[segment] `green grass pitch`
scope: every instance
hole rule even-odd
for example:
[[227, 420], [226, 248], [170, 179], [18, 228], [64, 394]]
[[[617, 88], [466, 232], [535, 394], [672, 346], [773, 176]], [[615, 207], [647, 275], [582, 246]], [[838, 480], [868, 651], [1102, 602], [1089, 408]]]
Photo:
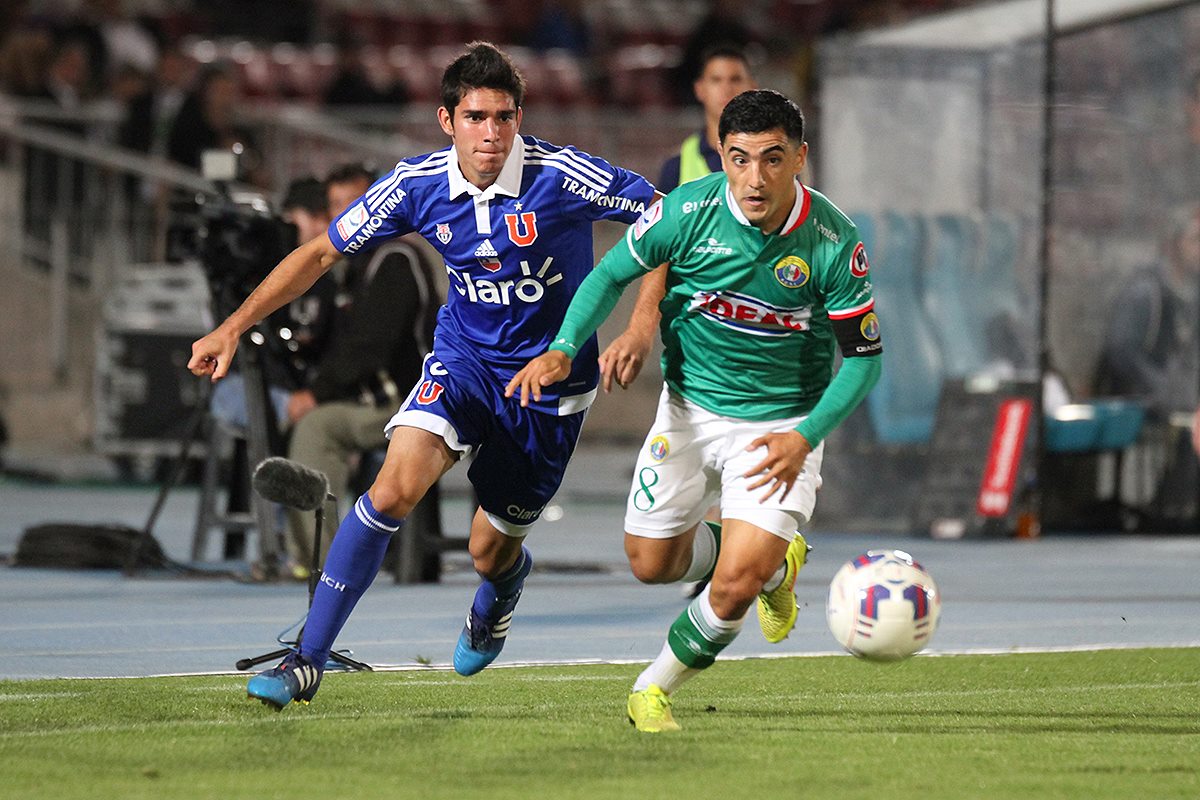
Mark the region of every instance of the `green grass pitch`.
[[0, 787], [12, 798], [456, 798], [892, 798], [1200, 798], [1200, 648], [920, 657], [894, 665], [869, 664], [846, 656], [722, 661], [679, 691], [674, 710], [683, 732], [656, 736], [635, 733], [624, 717], [624, 701], [638, 665], [493, 668], [467, 680], [441, 670], [328, 675], [314, 704], [275, 712], [244, 697], [244, 676], [101, 680], [43, 680], [0, 683]]

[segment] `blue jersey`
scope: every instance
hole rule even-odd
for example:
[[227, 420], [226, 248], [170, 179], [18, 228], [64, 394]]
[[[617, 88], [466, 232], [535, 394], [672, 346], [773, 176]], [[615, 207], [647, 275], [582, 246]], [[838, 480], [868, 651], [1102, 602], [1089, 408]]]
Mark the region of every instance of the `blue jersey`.
[[[592, 222], [604, 218], [632, 224], [651, 200], [655, 189], [642, 177], [577, 150], [518, 135], [499, 177], [484, 191], [464, 179], [453, 147], [402, 161], [329, 225], [330, 240], [347, 255], [408, 232], [418, 231], [442, 255], [450, 280], [447, 304], [439, 311], [434, 351], [446, 359], [474, 358], [503, 385], [529, 360], [545, 352], [562, 322], [572, 296], [594, 265]], [[543, 390], [538, 410], [565, 416], [582, 410], [593, 400], [598, 379], [598, 349], [594, 335], [580, 350], [567, 379]]]

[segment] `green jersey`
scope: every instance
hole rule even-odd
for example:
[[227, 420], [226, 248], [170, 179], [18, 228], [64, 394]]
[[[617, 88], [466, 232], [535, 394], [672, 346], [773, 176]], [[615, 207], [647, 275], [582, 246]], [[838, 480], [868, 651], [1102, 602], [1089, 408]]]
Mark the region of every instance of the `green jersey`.
[[[671, 389], [712, 413], [754, 421], [808, 415], [830, 385], [837, 348], [848, 358], [877, 356], [883, 350], [864, 248], [853, 223], [825, 197], [796, 181], [796, 201], [780, 231], [767, 235], [748, 222], [729, 190], [725, 173], [715, 173], [682, 186], [648, 209], [596, 268], [622, 286], [664, 262], [669, 262], [666, 295], [662, 303], [663, 374]], [[556, 347], [571, 353], [571, 343], [585, 340], [590, 322], [572, 304]]]

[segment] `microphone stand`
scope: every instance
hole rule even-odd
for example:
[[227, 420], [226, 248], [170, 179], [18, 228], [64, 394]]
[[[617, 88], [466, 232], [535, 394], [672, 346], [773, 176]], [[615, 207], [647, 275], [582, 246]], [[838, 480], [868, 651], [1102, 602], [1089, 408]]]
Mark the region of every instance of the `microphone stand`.
[[[312, 552], [308, 585], [308, 611], [311, 609], [320, 572], [319, 562], [320, 558], [322, 532], [325, 514], [325, 504], [330, 501], [336, 501], [336, 496], [327, 492], [325, 499], [315, 510], [315, 534]], [[279, 640], [282, 648], [255, 656], [238, 660], [235, 664], [237, 670], [244, 671], [262, 663], [282, 658], [293, 652], [299, 652], [304, 630], [302, 626], [295, 640], [291, 642]], [[331, 649], [329, 653], [329, 659], [336, 662], [351, 671], [373, 671], [372, 666]]]

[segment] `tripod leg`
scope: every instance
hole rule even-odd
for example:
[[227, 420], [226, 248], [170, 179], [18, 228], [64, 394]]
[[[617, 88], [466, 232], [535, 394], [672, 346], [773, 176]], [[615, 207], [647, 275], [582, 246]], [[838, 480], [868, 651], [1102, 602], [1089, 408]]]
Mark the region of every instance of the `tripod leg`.
[[371, 666], [363, 662], [358, 661], [345, 655], [331, 650], [329, 657], [332, 660], [347, 667], [352, 670], [359, 671], [374, 671]]
[[[248, 422], [246, 440], [250, 464], [259, 464], [273, 453], [272, 442], [276, 423], [269, 399], [269, 392], [262, 370], [260, 353], [252, 340], [245, 343], [242, 367]], [[259, 556], [267, 580], [276, 578], [278, 569], [279, 547], [277, 538], [278, 532], [274, 520], [274, 509], [266, 500], [255, 494], [251, 496], [251, 504], [259, 531]]]
[[169, 476], [160, 488], [154, 504], [140, 535], [127, 553], [123, 569], [124, 576], [129, 577], [134, 574], [152, 536], [152, 531], [170, 493], [178, 483], [186, 466], [192, 444], [200, 430], [207, 413], [207, 392], [201, 391], [201, 398], [193, 412], [186, 431], [180, 442], [180, 450]]
[[243, 671], [262, 663], [282, 658], [292, 652], [293, 648], [285, 648], [273, 651], [249, 658], [240, 659], [235, 664], [236, 669]]

